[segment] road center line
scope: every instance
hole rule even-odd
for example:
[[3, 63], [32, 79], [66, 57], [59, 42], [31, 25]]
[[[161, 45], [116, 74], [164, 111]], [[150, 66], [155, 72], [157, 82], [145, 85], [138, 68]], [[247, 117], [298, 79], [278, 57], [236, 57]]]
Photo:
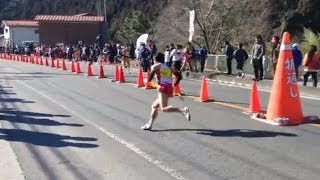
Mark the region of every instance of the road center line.
[[15, 81], [32, 90], [38, 94], [49, 100], [53, 103], [61, 107], [75, 116], [79, 118], [85, 122], [89, 124], [117, 142], [125, 146], [132, 151], [141, 157], [153, 164], [167, 173], [174, 178], [178, 180], [185, 180], [187, 179], [181, 175], [183, 174], [181, 174], [174, 169], [169, 167], [159, 160], [157, 160], [150, 155], [145, 152], [138, 147], [131, 143], [125, 140], [119, 136], [110, 132], [107, 131], [107, 130], [84, 118], [77, 113], [71, 110], [65, 106], [61, 104], [44, 93], [19, 80], [15, 80]]

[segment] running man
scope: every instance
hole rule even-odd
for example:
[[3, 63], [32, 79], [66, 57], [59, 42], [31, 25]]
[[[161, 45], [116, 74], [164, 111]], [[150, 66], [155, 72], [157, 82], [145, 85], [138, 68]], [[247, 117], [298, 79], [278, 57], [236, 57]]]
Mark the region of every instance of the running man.
[[[155, 60], [155, 64], [151, 67], [151, 75], [149, 79], [148, 78], [148, 82], [151, 82], [155, 74], [158, 82], [158, 97], [153, 103], [151, 108], [152, 108], [149, 122], [140, 128], [144, 130], [151, 130], [154, 122], [158, 114], [159, 109], [163, 112], [171, 112], [180, 113], [184, 115], [187, 121], [190, 121], [191, 117], [190, 115], [189, 108], [185, 107], [181, 109], [182, 108], [174, 107], [168, 104], [169, 98], [173, 96], [173, 86], [172, 75], [174, 70], [170, 68], [165, 64], [164, 59], [164, 54], [160, 53], [156, 56]], [[177, 81], [173, 85], [177, 85], [181, 79], [178, 77]]]

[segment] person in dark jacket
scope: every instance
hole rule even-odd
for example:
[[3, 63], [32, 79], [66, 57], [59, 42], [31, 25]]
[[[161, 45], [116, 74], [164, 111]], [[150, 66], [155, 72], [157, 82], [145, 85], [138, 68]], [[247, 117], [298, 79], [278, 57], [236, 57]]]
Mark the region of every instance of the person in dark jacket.
[[205, 46], [202, 46], [200, 50], [199, 51], [199, 56], [201, 68], [200, 70], [202, 74], [203, 73], [205, 64], [207, 57], [208, 54], [206, 49]]
[[225, 49], [224, 49], [227, 60], [227, 68], [228, 70], [227, 75], [231, 75], [232, 73], [232, 65], [233, 55], [234, 49], [232, 45], [227, 41], [225, 43]]
[[248, 55], [246, 51], [243, 49], [241, 48], [243, 48], [243, 44], [241, 43], [239, 43], [239, 47], [238, 49], [234, 51], [233, 56], [236, 59], [237, 65], [236, 67], [238, 72], [237, 73], [238, 77], [242, 77], [242, 79], [245, 75], [243, 71], [244, 62], [248, 59]]
[[295, 43], [296, 44], [293, 44], [292, 54], [293, 56], [295, 67], [297, 79], [299, 78], [299, 67], [301, 66], [303, 58], [301, 51], [299, 49], [299, 45]]

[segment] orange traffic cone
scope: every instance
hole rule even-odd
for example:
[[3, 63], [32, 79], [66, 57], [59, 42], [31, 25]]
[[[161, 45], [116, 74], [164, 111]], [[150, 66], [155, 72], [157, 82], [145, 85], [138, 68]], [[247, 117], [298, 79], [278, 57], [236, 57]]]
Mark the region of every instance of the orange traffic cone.
[[40, 65], [44, 65], [42, 57], [40, 57]]
[[118, 83], [124, 83], [125, 81], [124, 72], [122, 66], [120, 67], [119, 78]]
[[29, 63], [29, 58], [25, 56], [24, 55], [25, 62], [28, 63]]
[[81, 70], [81, 66], [79, 62], [77, 62], [76, 74], [82, 73]]
[[67, 70], [66, 64], [64, 59], [63, 58], [62, 65], [62, 70]]
[[71, 61], [71, 68], [70, 68], [72, 73], [75, 73], [76, 71], [74, 61]]
[[31, 56], [31, 63], [34, 64], [35, 64], [35, 61], [33, 56]]
[[44, 65], [49, 66], [48, 58], [46, 56], [45, 60], [46, 64]]
[[146, 81], [144, 89], [154, 89], [156, 88], [152, 86], [150, 81], [149, 83], [148, 81], [151, 75], [150, 71], [148, 69], [147, 74], [147, 83]]
[[60, 61], [61, 60], [57, 59], [56, 67], [57, 69], [61, 68], [60, 65]]
[[101, 78], [105, 78], [104, 71], [102, 63], [100, 65], [99, 74], [98, 78], [101, 79]]
[[37, 55], [36, 58], [36, 64], [39, 64], [39, 59]]
[[209, 101], [208, 90], [206, 77], [203, 77], [202, 82], [200, 94], [200, 101], [203, 102], [207, 102]]
[[257, 82], [255, 80], [252, 86], [252, 88], [250, 102], [249, 112], [252, 113], [260, 113], [261, 111], [260, 100], [257, 86]]
[[91, 65], [92, 64], [88, 63], [87, 72], [87, 76], [93, 76]]
[[140, 68], [137, 80], [137, 87], [140, 87], [138, 88], [143, 87], [145, 86], [143, 78], [143, 73], [141, 68]]
[[294, 62], [293, 58], [292, 53], [290, 34], [286, 31], [283, 36], [281, 47], [276, 70], [270, 95], [269, 103], [266, 116], [267, 119], [273, 121], [279, 125], [295, 125], [303, 123], [304, 119], [302, 110], [300, 96], [296, 76]]
[[119, 75], [119, 68], [117, 64], [115, 67], [114, 79], [115, 81], [119, 81], [120, 80]]
[[51, 66], [52, 68], [56, 67], [55, 64], [55, 60], [52, 59], [52, 63]]

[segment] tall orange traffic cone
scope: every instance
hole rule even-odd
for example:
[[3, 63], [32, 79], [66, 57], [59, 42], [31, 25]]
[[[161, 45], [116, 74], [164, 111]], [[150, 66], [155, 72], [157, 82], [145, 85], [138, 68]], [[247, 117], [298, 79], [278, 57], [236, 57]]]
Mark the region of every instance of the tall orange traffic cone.
[[40, 65], [44, 65], [42, 57], [40, 57]]
[[92, 64], [88, 63], [87, 72], [87, 76], [93, 76], [91, 65]]
[[119, 81], [119, 68], [117, 64], [115, 67], [114, 79], [115, 81]]
[[62, 68], [60, 66], [60, 61], [61, 60], [57, 59], [56, 68], [58, 69]]
[[64, 59], [63, 58], [62, 65], [62, 70], [67, 70], [66, 64]]
[[155, 89], [154, 85], [153, 87], [150, 81], [149, 83], [148, 81], [151, 75], [150, 71], [148, 69], [147, 74], [147, 83], [146, 81], [144, 89]]
[[82, 73], [81, 70], [81, 66], [79, 62], [77, 62], [76, 74]]
[[98, 78], [101, 79], [101, 78], [105, 78], [105, 76], [103, 66], [101, 62], [99, 70], [99, 74]]
[[24, 56], [25, 62], [28, 63], [29, 63], [29, 58], [26, 56]]
[[124, 83], [125, 81], [124, 72], [122, 66], [120, 67], [119, 78], [118, 83]]
[[281, 47], [276, 70], [270, 95], [269, 103], [266, 116], [267, 119], [273, 121], [279, 125], [295, 125], [303, 123], [303, 114], [302, 110], [300, 97], [295, 70], [294, 62], [292, 52], [290, 34], [286, 31], [283, 36]]
[[207, 102], [209, 101], [208, 90], [206, 77], [203, 77], [202, 82], [200, 93], [200, 101], [203, 102]]
[[250, 103], [249, 112], [252, 113], [260, 113], [261, 111], [260, 100], [257, 86], [257, 82], [255, 80], [252, 86], [252, 90], [251, 92]]
[[45, 61], [45, 65], [48, 66], [49, 66], [48, 58], [46, 56]]
[[138, 76], [137, 81], [137, 87], [140, 87], [138, 88], [143, 87], [145, 86], [143, 78], [143, 76], [142, 67], [141, 69], [140, 67]]
[[36, 64], [40, 65], [39, 64], [39, 59], [37, 55], [36, 57]]
[[76, 71], [74, 61], [71, 61], [71, 68], [70, 69], [72, 70], [69, 70], [73, 73], [77, 72]]
[[51, 67], [53, 68], [57, 67], [55, 65], [55, 60], [52, 59], [52, 62]]
[[31, 63], [34, 64], [35, 64], [35, 61], [33, 56], [31, 56]]

